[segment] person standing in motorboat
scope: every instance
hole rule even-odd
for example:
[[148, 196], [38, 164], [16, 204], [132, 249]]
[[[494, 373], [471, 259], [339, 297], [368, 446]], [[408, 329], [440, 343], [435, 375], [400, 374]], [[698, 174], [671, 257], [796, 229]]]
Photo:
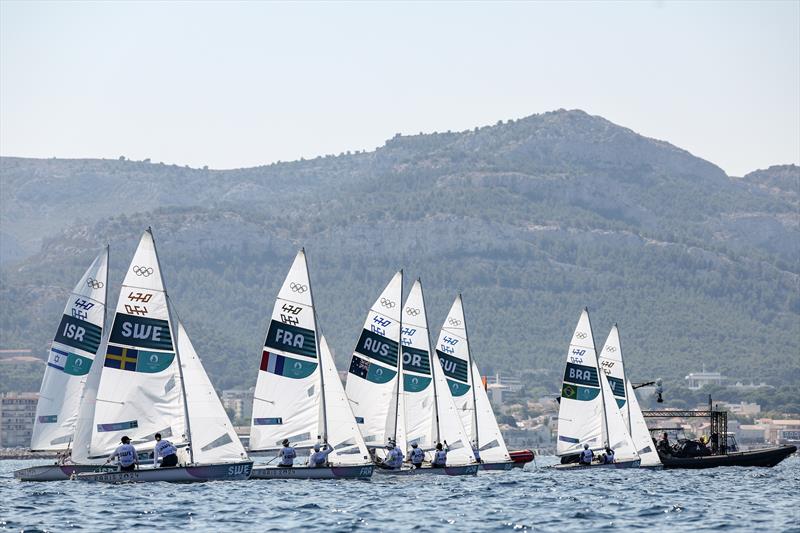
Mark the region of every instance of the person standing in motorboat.
[[580, 454], [579, 460], [579, 464], [584, 465], [591, 465], [594, 455], [593, 451], [590, 449], [588, 444], [584, 444], [584, 450]]
[[410, 455], [410, 460], [414, 468], [417, 469], [421, 468], [424, 460], [424, 451], [420, 448], [416, 442], [411, 444], [412, 448]]
[[121, 440], [121, 445], [117, 447], [115, 451], [110, 455], [106, 462], [109, 463], [116, 458], [120, 467], [120, 471], [133, 471], [139, 463], [138, 456], [134, 446], [130, 444], [130, 438], [124, 435]]
[[282, 442], [283, 447], [280, 450], [278, 456], [281, 459], [279, 463], [279, 467], [293, 467], [294, 460], [296, 457], [296, 452], [294, 447], [290, 446], [290, 443], [288, 439], [284, 439]]
[[156, 444], [154, 450], [154, 467], [158, 465], [158, 459], [162, 458], [160, 467], [173, 467], [178, 465], [177, 449], [170, 441], [163, 439], [160, 433], [156, 433], [155, 436]]
[[[432, 466], [435, 468], [444, 468], [446, 465], [447, 450], [443, 447], [442, 443], [437, 443], [433, 461], [432, 462]], [[446, 446], [446, 440], [445, 443]]]
[[308, 466], [311, 468], [321, 467], [325, 465], [328, 456], [334, 449], [330, 446], [325, 441], [322, 448], [318, 442], [314, 446], [314, 451], [309, 457], [308, 462]]

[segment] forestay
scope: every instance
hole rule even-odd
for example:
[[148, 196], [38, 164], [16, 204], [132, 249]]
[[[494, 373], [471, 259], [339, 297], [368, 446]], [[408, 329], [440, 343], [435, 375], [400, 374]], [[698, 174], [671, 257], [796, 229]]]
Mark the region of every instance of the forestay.
[[392, 279], [370, 309], [353, 354], [347, 375], [346, 392], [356, 419], [367, 446], [383, 447], [389, 438], [394, 438], [402, 451], [406, 449], [403, 423], [402, 396], [402, 381], [398, 379], [398, 347], [400, 343], [402, 291], [403, 275], [401, 270]]
[[70, 294], [57, 331], [51, 346], [39, 395], [31, 440], [31, 450], [66, 450], [73, 440], [80, 402], [84, 392], [86, 380], [101, 343], [106, 314], [108, 263], [108, 247], [93, 262]]
[[183, 373], [183, 382], [186, 393], [186, 406], [191, 425], [191, 434], [194, 463], [204, 464], [233, 462], [247, 460], [247, 455], [221, 402], [182, 324], [178, 322], [177, 344]]
[[606, 378], [603, 382], [604, 413], [607, 418], [607, 428], [608, 432], [607, 443], [613, 449], [618, 460], [630, 460], [637, 459], [638, 455], [630, 434], [630, 427], [626, 419], [629, 407], [626, 401], [625, 373], [622, 358], [617, 325], [614, 325], [598, 358], [599, 369]]
[[276, 299], [263, 348], [254, 397], [249, 448], [253, 451], [279, 450], [283, 439], [288, 439], [295, 447], [310, 447], [322, 437], [324, 423], [320, 397], [322, 393], [320, 384], [316, 318], [304, 250], [297, 255]]
[[187, 444], [186, 424], [178, 366], [176, 362], [167, 298], [153, 238], [149, 228], [142, 236], [124, 279], [103, 360], [103, 365], [97, 389], [89, 457], [95, 458], [107, 455], [115, 449], [123, 435], [128, 435], [140, 451], [151, 449], [155, 445], [154, 436], [157, 432], [177, 446]]
[[571, 339], [567, 354], [559, 408], [558, 431], [556, 454], [560, 456], [576, 454], [582, 450], [584, 444], [588, 444], [592, 450], [600, 450], [605, 446], [604, 437], [604, 418], [603, 399], [601, 395], [595, 346], [588, 311], [584, 309]]

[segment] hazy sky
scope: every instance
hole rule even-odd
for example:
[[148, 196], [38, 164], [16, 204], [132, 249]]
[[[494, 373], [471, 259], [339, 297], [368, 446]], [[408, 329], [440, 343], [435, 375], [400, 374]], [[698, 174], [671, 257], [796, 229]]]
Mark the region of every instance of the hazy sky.
[[2, 2], [0, 6], [0, 154], [39, 157], [126, 157], [217, 168], [243, 167], [358, 149], [375, 149], [396, 133], [459, 130], [561, 108], [581, 108], [646, 135], [671, 142], [717, 164], [733, 176], [778, 163], [800, 163], [800, 1], [775, 2], [463, 3], [128, 3]]

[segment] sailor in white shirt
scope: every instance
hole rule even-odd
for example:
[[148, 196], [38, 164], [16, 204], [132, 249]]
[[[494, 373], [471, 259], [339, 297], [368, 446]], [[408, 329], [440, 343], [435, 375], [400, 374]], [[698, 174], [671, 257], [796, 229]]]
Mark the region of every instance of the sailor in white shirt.
[[334, 449], [325, 442], [324, 444], [324, 448], [321, 449], [320, 444], [318, 443], [314, 445], [314, 452], [309, 457], [308, 466], [312, 468], [324, 466], [327, 461], [327, 457]]
[[447, 452], [443, 447], [442, 443], [437, 443], [433, 461], [431, 465], [435, 468], [442, 468], [446, 466], [446, 462]]
[[177, 466], [178, 462], [177, 449], [170, 441], [162, 439], [161, 433], [156, 433], [155, 436], [156, 444], [154, 450], [154, 466], [157, 466], [159, 457], [162, 457], [161, 467], [168, 467]]
[[590, 449], [588, 444], [584, 444], [584, 450], [580, 454], [579, 460], [579, 464], [587, 465], [591, 465], [594, 455], [593, 451]]
[[279, 466], [284, 467], [292, 467], [296, 456], [296, 452], [294, 448], [290, 444], [288, 439], [284, 439], [282, 442], [283, 446], [280, 450], [278, 455], [281, 459]]
[[398, 447], [391, 441], [386, 445], [387, 453], [386, 458], [383, 462], [378, 464], [384, 468], [391, 469], [401, 469], [404, 455]]
[[410, 460], [415, 469], [421, 468], [424, 460], [424, 451], [420, 448], [419, 448], [417, 443], [412, 443], [412, 449], [410, 453]]
[[113, 459], [117, 458], [121, 471], [133, 471], [139, 463], [137, 453], [134, 447], [130, 444], [130, 440], [127, 436], [123, 436], [121, 440], [121, 444], [109, 457], [106, 463], [110, 463]]

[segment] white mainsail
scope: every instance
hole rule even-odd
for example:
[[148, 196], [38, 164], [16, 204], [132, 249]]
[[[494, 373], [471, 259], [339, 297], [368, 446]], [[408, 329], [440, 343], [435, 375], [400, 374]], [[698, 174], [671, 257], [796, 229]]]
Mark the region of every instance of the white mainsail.
[[266, 451], [280, 449], [283, 439], [288, 439], [294, 447], [307, 448], [324, 438], [325, 425], [324, 412], [320, 407], [322, 390], [320, 386], [317, 326], [305, 255], [302, 249], [297, 255], [276, 299], [264, 344], [254, 397], [249, 448], [253, 451]]
[[39, 395], [31, 440], [31, 449], [37, 451], [68, 449], [73, 441], [80, 403], [87, 378], [101, 343], [105, 325], [108, 276], [108, 246], [96, 258], [70, 294], [56, 334], [51, 346]]
[[401, 336], [403, 367], [403, 397], [406, 416], [406, 437], [408, 445], [415, 443], [425, 451], [433, 450], [436, 444], [441, 441], [437, 413], [437, 400], [433, 383], [428, 325], [421, 284], [418, 279], [413, 285], [403, 308], [403, 323]]
[[155, 445], [154, 436], [156, 432], [180, 447], [188, 443], [187, 426], [180, 372], [176, 360], [168, 303], [152, 233], [148, 228], [142, 236], [124, 279], [104, 356], [104, 361], [97, 386], [89, 455], [90, 459], [106, 456], [115, 449], [123, 435], [128, 435], [140, 451], [151, 449]]
[[237, 462], [247, 460], [247, 455], [223, 406], [182, 324], [178, 321], [177, 343], [183, 375], [183, 384], [186, 394], [186, 410], [191, 423], [191, 436], [194, 462], [203, 464]]
[[426, 310], [421, 282], [417, 280], [413, 285], [404, 307], [402, 334], [403, 370], [403, 396], [404, 400], [408, 443], [417, 442], [423, 450], [431, 451], [438, 442], [447, 443], [447, 465], [452, 466], [464, 465], [476, 462], [469, 441], [463, 426], [440, 363], [437, 359], [432, 357], [430, 344]]
[[370, 309], [352, 357], [347, 376], [346, 392], [367, 447], [383, 447], [389, 439], [394, 439], [401, 450], [406, 450], [402, 394], [402, 380], [398, 379], [398, 348], [400, 344], [403, 272], [399, 271], [392, 279]]
[[599, 358], [599, 364], [601, 369], [606, 376], [623, 419], [634, 449], [641, 459], [641, 466], [653, 466], [662, 464], [653, 446], [652, 440], [639, 406], [638, 402], [625, 370], [618, 327], [616, 323], [612, 328], [601, 352]]
[[650, 467], [662, 465], [658, 453], [654, 448], [652, 438], [643, 415], [634, 389], [630, 381], [626, 380], [627, 393], [630, 406], [631, 435], [638, 454], [641, 460], [640, 467]]
[[472, 445], [479, 449], [481, 459], [486, 463], [506, 462], [511, 460], [476, 364], [471, 355], [462, 298], [460, 293], [454, 301], [442, 327], [437, 345], [437, 355], [447, 379], [450, 391]]
[[614, 451], [617, 458], [621, 460], [631, 460], [639, 458], [631, 436], [627, 417], [629, 407], [625, 398], [625, 375], [621, 352], [617, 326], [614, 325], [598, 358], [598, 366], [600, 373], [607, 378], [603, 381], [603, 395], [608, 432], [607, 443]]
[[588, 444], [592, 450], [600, 450], [606, 445], [603, 401], [598, 376], [596, 351], [588, 311], [584, 308], [572, 337], [568, 350], [560, 400], [558, 423], [558, 434], [556, 455], [563, 456], [579, 454], [584, 444]]

